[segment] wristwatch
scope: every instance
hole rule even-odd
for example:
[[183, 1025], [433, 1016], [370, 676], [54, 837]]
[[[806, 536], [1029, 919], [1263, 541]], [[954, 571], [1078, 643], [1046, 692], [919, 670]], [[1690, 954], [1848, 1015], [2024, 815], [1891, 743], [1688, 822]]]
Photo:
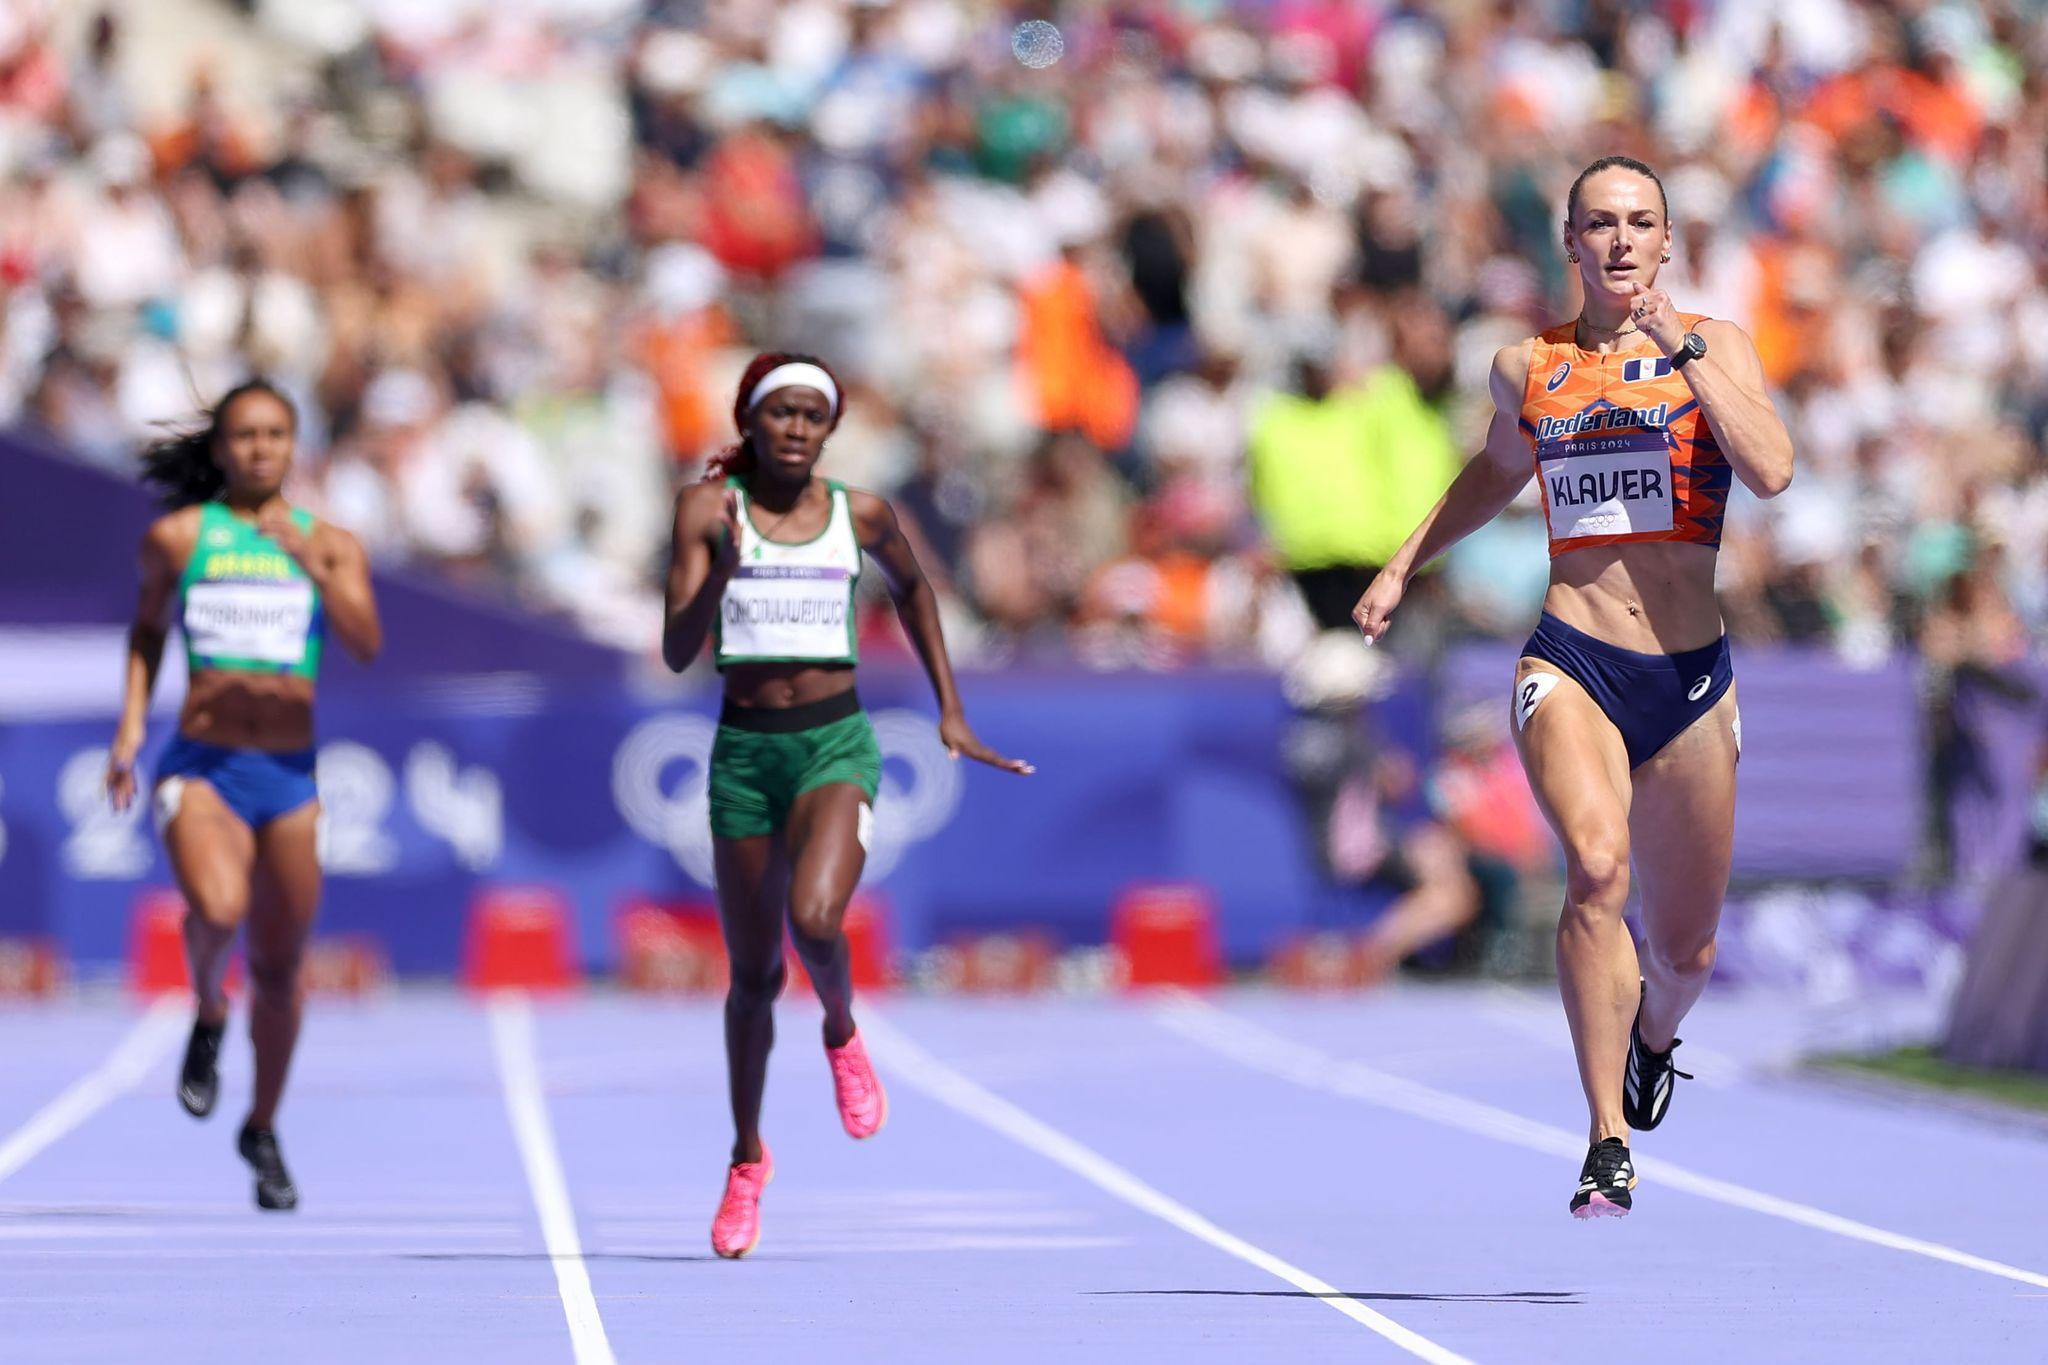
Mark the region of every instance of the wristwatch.
[[1705, 340], [1696, 332], [1687, 332], [1671, 361], [1673, 372], [1681, 369], [1688, 363], [1703, 356], [1708, 352]]

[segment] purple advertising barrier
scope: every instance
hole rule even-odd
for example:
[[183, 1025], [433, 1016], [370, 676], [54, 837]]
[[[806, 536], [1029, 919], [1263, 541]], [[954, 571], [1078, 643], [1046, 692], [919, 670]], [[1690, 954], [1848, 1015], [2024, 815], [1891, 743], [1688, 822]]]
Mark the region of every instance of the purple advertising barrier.
[[[976, 727], [994, 744], [1035, 761], [1039, 774], [1024, 780], [947, 758], [937, 739], [923, 677], [876, 664], [861, 679], [887, 760], [868, 879], [891, 906], [893, 940], [914, 951], [957, 933], [1043, 928], [1070, 945], [1103, 942], [1111, 904], [1134, 881], [1194, 881], [1213, 889], [1227, 956], [1249, 964], [1303, 929], [1364, 921], [1385, 898], [1325, 880], [1283, 757], [1293, 716], [1275, 679], [1254, 673], [1090, 674], [1027, 672], [968, 675], [962, 683]], [[653, 701], [617, 688], [417, 686], [389, 697], [332, 699], [323, 706], [319, 777], [326, 814], [327, 929], [378, 934], [402, 971], [450, 971], [471, 897], [484, 884], [538, 883], [561, 888], [572, 905], [585, 966], [611, 963], [613, 915], [633, 897], [704, 899], [712, 882], [703, 769], [715, 728], [714, 696], [700, 689]], [[0, 933], [51, 933], [83, 964], [118, 961], [137, 892], [169, 880], [145, 816], [108, 812], [99, 787], [110, 720], [40, 720], [0, 728]], [[1907, 761], [1866, 762], [1862, 788], [1844, 793], [1835, 775], [1796, 774], [1830, 801], [1774, 793], [1744, 758], [1745, 822], [1738, 840], [1738, 877], [1751, 889], [1768, 880], [1843, 883], [1893, 875], [1910, 860], [1914, 790]], [[1869, 944], [1849, 952], [1849, 967], [1918, 953], [1896, 930], [1958, 919], [1953, 910], [1894, 905], [1864, 924], [1832, 899], [1758, 919], [1776, 937], [1743, 943], [1744, 914], [1731, 911], [1728, 965], [1763, 971], [1813, 939]], [[1812, 746], [1811, 732], [1849, 733], [1843, 714], [1874, 731], [1911, 724], [1898, 676], [1844, 673], [1831, 679], [1826, 713], [1812, 712], [1807, 688], [1759, 686], [1744, 694], [1751, 752], [1769, 736]], [[1412, 682], [1375, 713], [1383, 740], [1427, 753], [1427, 705]], [[145, 764], [161, 749], [171, 718], [158, 717]], [[1880, 823], [1892, 843], [1877, 849], [1863, 822]]]
[[[949, 758], [939, 742], [923, 676], [880, 668], [863, 671], [862, 688], [886, 758], [867, 875], [891, 908], [893, 940], [914, 951], [952, 933], [1040, 927], [1071, 944], [1103, 942], [1111, 904], [1133, 882], [1189, 881], [1213, 890], [1227, 954], [1255, 962], [1281, 938], [1319, 919], [1341, 918], [1356, 894], [1322, 882], [1280, 756], [1289, 711], [1274, 678], [1252, 673], [1099, 676], [1014, 674], [971, 676], [962, 682], [977, 727], [990, 741], [1039, 765], [1028, 780]], [[437, 693], [323, 705], [319, 771], [328, 887], [322, 927], [381, 937], [400, 971], [447, 973], [455, 964], [465, 915], [478, 888], [490, 884], [546, 884], [566, 893], [585, 965], [602, 969], [613, 961], [613, 915], [636, 897], [706, 899], [712, 880], [704, 769], [715, 730], [715, 698], [699, 689], [663, 705], [590, 688], [573, 692]], [[111, 965], [121, 958], [137, 893], [169, 877], [144, 811], [113, 814], [99, 791], [109, 721], [48, 721], [0, 728], [0, 933], [54, 935], [77, 963]], [[160, 717], [142, 761], [153, 763], [171, 726]]]

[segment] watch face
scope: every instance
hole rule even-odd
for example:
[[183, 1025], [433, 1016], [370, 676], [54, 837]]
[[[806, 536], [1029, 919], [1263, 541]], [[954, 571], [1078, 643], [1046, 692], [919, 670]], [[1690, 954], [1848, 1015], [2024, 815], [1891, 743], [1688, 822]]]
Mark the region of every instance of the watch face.
[[1696, 333], [1687, 333], [1684, 342], [1684, 348], [1690, 355], [1696, 358], [1705, 354], [1707, 349], [1703, 338]]

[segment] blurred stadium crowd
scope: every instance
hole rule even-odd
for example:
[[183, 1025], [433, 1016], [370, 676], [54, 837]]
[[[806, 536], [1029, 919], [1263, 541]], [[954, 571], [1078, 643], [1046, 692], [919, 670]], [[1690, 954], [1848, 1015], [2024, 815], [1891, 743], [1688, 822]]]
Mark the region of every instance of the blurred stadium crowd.
[[[1343, 610], [1483, 434], [1492, 350], [1575, 309], [1557, 240], [1565, 187], [1587, 159], [1625, 150], [1663, 169], [1678, 232], [1665, 284], [1684, 308], [1738, 320], [1754, 334], [1802, 458], [1788, 495], [1732, 511], [1721, 580], [1737, 639], [1811, 642], [1871, 662], [1913, 645], [1959, 668], [2010, 662], [2048, 630], [2048, 20], [2038, 5], [1741, 0], [1374, 3], [1369, 0], [1114, 0], [1056, 5], [939, 0], [167, 0], [97, 6], [14, 0], [0, 21], [0, 421], [124, 469], [140, 436], [256, 368], [297, 394], [303, 416], [301, 500], [363, 535], [383, 562], [408, 560], [555, 614], [629, 650], [652, 650], [671, 489], [729, 437], [730, 384], [757, 345], [817, 351], [849, 381], [851, 406], [828, 469], [894, 497], [916, 527], [966, 659], [1072, 655], [1095, 667], [1164, 667], [1199, 659], [1286, 665]], [[1531, 503], [1465, 545], [1426, 596], [1437, 635], [1525, 631], [1545, 582], [1544, 536]], [[1058, 22], [1058, 60], [1046, 42], [1012, 44], [1025, 20]]]

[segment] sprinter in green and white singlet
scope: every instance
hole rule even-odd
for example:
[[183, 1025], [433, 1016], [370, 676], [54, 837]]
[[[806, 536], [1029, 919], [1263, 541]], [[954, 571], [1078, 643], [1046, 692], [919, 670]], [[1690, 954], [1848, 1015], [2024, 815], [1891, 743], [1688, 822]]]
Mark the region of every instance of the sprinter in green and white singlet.
[[861, 551], [852, 518], [848, 489], [837, 480], [825, 480], [832, 508], [825, 528], [817, 537], [796, 545], [769, 539], [756, 528], [744, 480], [731, 476], [724, 481], [737, 503], [738, 563], [725, 589], [715, 627], [715, 659], [720, 671], [738, 663], [805, 663], [852, 666], [858, 663], [854, 602], [861, 569]]
[[710, 763], [710, 813], [718, 896], [731, 972], [725, 1022], [736, 1138], [711, 1240], [716, 1254], [733, 1259], [751, 1252], [760, 1236], [760, 1197], [773, 1165], [758, 1128], [772, 1028], [772, 1005], [784, 982], [784, 922], [824, 1007], [824, 1040], [842, 1125], [853, 1138], [871, 1137], [887, 1118], [887, 1101], [855, 1028], [843, 917], [864, 865], [882, 757], [854, 687], [857, 646], [855, 599], [864, 552], [882, 569], [902, 622], [925, 665], [941, 707], [940, 736], [949, 751], [1019, 774], [1032, 768], [987, 749], [966, 722], [946, 654], [935, 598], [886, 500], [813, 474], [823, 446], [844, 410], [837, 380], [812, 356], [758, 355], [742, 377], [732, 413], [742, 441], [678, 499], [662, 643], [665, 662], [681, 673], [711, 639], [725, 697]]

